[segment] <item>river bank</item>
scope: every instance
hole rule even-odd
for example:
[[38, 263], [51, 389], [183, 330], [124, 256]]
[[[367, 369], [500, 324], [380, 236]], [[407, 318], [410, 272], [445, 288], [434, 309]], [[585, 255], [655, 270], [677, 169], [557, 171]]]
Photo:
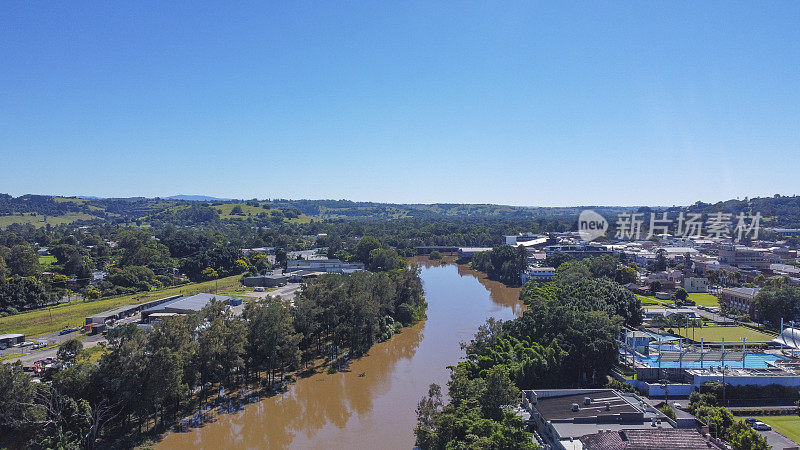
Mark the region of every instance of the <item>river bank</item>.
[[490, 317], [508, 320], [522, 313], [523, 307], [518, 301], [519, 289], [508, 288], [465, 266], [447, 265], [441, 266], [434, 262], [414, 261], [421, 266], [421, 273], [428, 305], [427, 319], [402, 331], [387, 341], [375, 345], [366, 356], [351, 362], [348, 371], [333, 374], [319, 373], [296, 381], [284, 392], [249, 405], [237, 412], [219, 416], [216, 422], [182, 433], [169, 433], [157, 448], [221, 448], [280, 448], [291, 447], [314, 448], [411, 448], [414, 442], [413, 429], [416, 422], [415, 407], [431, 383], [445, 384], [449, 376], [446, 366], [457, 362], [464, 355], [458, 344], [471, 338], [478, 326]]

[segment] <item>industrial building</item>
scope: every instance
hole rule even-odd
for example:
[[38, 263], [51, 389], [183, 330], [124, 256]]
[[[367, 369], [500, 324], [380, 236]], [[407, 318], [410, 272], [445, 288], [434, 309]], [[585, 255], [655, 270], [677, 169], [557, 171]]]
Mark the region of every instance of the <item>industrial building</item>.
[[145, 309], [174, 300], [181, 297], [181, 295], [175, 295], [137, 304], [126, 305], [99, 313], [86, 317], [85, 322], [86, 325], [97, 324], [102, 324], [112, 320], [119, 320], [133, 315]]
[[4, 349], [23, 343], [25, 340], [25, 335], [16, 333], [14, 334], [0, 334], [0, 350]]
[[318, 272], [351, 273], [356, 271], [365, 270], [365, 264], [358, 262], [344, 262], [338, 259], [296, 259], [287, 261], [287, 267], [284, 273], [293, 272], [299, 270], [306, 270]]
[[458, 250], [458, 260], [467, 260], [471, 259], [474, 254], [488, 251], [492, 251], [492, 247], [459, 247]]
[[191, 313], [199, 311], [214, 299], [229, 305], [236, 303], [241, 304], [240, 300], [226, 296], [207, 293], [202, 293], [186, 297], [180, 297], [146, 309], [142, 311], [142, 323], [148, 323], [157, 318]]

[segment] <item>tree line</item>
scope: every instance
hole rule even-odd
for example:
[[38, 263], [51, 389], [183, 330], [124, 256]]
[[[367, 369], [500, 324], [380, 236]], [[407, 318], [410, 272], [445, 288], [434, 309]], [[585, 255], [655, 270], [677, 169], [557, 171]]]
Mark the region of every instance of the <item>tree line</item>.
[[247, 302], [241, 316], [234, 315], [222, 302], [214, 300], [196, 314], [170, 317], [155, 323], [148, 332], [132, 324], [120, 327], [109, 333], [107, 346], [95, 363], [77, 340], [63, 345], [58, 354], [64, 369], [47, 374], [42, 383], [33, 383], [19, 363], [2, 365], [0, 376], [0, 435], [13, 436], [12, 447], [41, 448], [93, 448], [101, 441], [107, 445], [132, 446], [151, 433], [163, 431], [183, 416], [195, 414], [201, 417], [211, 395], [226, 390], [252, 388], [270, 392], [281, 389], [295, 371], [310, 371], [328, 367], [331, 372], [342, 368], [351, 359], [365, 354], [374, 343], [387, 339], [401, 328], [423, 318], [426, 305], [417, 267], [405, 267], [388, 272], [323, 275], [306, 283], [294, 300], [295, 307], [280, 299]]

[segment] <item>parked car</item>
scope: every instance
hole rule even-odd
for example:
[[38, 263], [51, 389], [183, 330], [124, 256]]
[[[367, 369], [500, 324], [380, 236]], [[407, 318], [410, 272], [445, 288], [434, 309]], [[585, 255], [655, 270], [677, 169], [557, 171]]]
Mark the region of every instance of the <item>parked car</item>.
[[765, 423], [760, 421], [757, 421], [751, 426], [755, 429], [761, 431], [768, 431], [772, 429], [769, 425]]
[[46, 342], [38, 342], [34, 344], [33, 349], [38, 349], [46, 347], [49, 344]]
[[19, 347], [20, 346], [22, 348], [32, 346], [34, 345], [34, 342], [28, 341], [27, 341], [20, 343]]
[[752, 426], [758, 421], [754, 418], [746, 418], [745, 421], [749, 426]]
[[254, 292], [264, 292], [264, 288], [262, 287], [256, 287], [254, 290]]
[[63, 329], [59, 332], [59, 335], [63, 335], [68, 334], [74, 331], [74, 330], [68, 327], [67, 327]]

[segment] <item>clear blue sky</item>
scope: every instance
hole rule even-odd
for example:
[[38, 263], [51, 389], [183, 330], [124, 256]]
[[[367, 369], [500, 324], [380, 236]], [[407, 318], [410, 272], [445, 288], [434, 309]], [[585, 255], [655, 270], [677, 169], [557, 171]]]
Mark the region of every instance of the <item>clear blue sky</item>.
[[800, 2], [590, 2], [566, 5], [561, 2], [253, 2], [8, 2], [0, 6], [0, 150], [3, 164], [0, 192], [112, 196], [195, 194], [237, 198], [326, 198], [399, 202], [451, 202], [538, 205], [634, 204], [671, 205], [748, 196], [800, 193]]

